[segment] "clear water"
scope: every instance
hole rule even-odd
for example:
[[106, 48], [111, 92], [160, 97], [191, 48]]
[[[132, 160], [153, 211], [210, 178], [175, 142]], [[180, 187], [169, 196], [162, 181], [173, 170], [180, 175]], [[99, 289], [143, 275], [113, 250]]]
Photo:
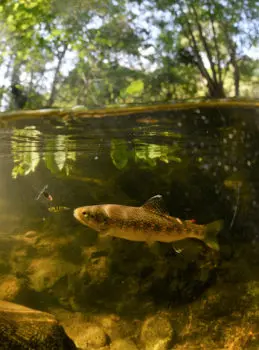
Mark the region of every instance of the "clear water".
[[[2, 118], [0, 133], [0, 298], [53, 313], [61, 320], [68, 334], [76, 339], [75, 324], [80, 328], [81, 317], [102, 327], [109, 336], [112, 344], [117, 338], [128, 339], [140, 349], [255, 349], [259, 347], [258, 333], [259, 291], [258, 273], [259, 253], [258, 231], [259, 181], [259, 119], [258, 108], [245, 106], [211, 107], [149, 111], [127, 115], [100, 117], [64, 117]], [[171, 215], [186, 220], [191, 218], [204, 225], [219, 219], [224, 220], [224, 227], [218, 237], [221, 252], [211, 251], [192, 239], [181, 242], [179, 250], [175, 251], [172, 244], [161, 243], [149, 248], [146, 244], [118, 239], [100, 239], [96, 232], [80, 224], [73, 216], [73, 209], [80, 206], [107, 203], [139, 206], [155, 194], [162, 194]], [[37, 199], [41, 189], [47, 185], [52, 202], [42, 195]], [[155, 325], [169, 323], [169, 329], [165, 336]], [[53, 206], [59, 207], [55, 213], [48, 210]], [[154, 340], [150, 346], [146, 338]], [[70, 210], [62, 210], [63, 205]]]

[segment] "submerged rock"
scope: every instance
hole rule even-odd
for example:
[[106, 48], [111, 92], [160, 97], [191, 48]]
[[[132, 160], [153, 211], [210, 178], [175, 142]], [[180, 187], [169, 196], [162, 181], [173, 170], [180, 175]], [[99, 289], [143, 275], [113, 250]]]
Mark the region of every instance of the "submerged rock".
[[31, 231], [28, 231], [23, 235], [27, 238], [32, 238], [38, 235], [37, 231], [33, 230], [29, 230]]
[[34, 349], [43, 350], [47, 349], [72, 350], [76, 349], [76, 347], [72, 340], [67, 336], [63, 328], [54, 317], [50, 314], [32, 309], [19, 305], [4, 301], [0, 301], [0, 330], [1, 348], [2, 350], [21, 349]]
[[174, 331], [170, 322], [166, 316], [161, 314], [161, 315], [157, 314], [146, 319], [142, 326], [141, 333], [141, 342], [143, 345], [145, 350], [165, 350], [169, 349], [172, 343]]
[[88, 327], [87, 327], [82, 331], [81, 329], [81, 334], [76, 337], [75, 341], [77, 346], [81, 349], [99, 349], [104, 347], [109, 343], [109, 339], [105, 332], [104, 333], [103, 329], [96, 325], [89, 325], [88, 323]]
[[4, 275], [0, 277], [0, 299], [11, 301], [15, 299], [19, 293], [21, 289], [22, 288], [21, 283], [15, 276], [11, 275]]
[[113, 342], [112, 343], [110, 347], [110, 350], [138, 350], [138, 349], [134, 342], [130, 340], [124, 339], [117, 339]]
[[66, 309], [58, 308], [52, 310], [52, 311], [63, 326], [67, 334], [72, 338], [76, 345], [80, 350], [90, 350], [96, 349], [101, 350], [105, 350], [109, 349], [110, 338], [106, 331], [102, 326], [100, 322], [100, 317], [93, 318], [83, 313], [79, 312], [71, 312]]
[[31, 260], [30, 264], [27, 270], [31, 287], [33, 289], [38, 292], [40, 292], [46, 289], [50, 288], [63, 277], [69, 274], [72, 274], [76, 272], [78, 268], [73, 264], [62, 259], [59, 259], [55, 257], [49, 257], [45, 258], [40, 258]]

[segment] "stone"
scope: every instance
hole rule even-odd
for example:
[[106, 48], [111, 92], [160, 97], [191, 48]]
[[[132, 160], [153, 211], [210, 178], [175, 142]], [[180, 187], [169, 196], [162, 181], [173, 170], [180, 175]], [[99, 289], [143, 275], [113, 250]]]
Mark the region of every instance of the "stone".
[[77, 266], [69, 262], [63, 260], [56, 257], [47, 257], [45, 258], [40, 258], [31, 260], [27, 272], [29, 277], [30, 283], [30, 287], [38, 292], [54, 287], [52, 286], [63, 277], [67, 275], [75, 273], [78, 269]]
[[96, 317], [96, 323], [94, 319], [90, 321], [88, 316], [83, 313], [79, 312], [73, 312], [60, 308], [52, 309], [53, 313], [64, 327], [65, 330], [69, 337], [74, 340], [75, 343], [79, 349], [95, 349], [94, 344], [96, 345], [98, 350], [109, 350], [110, 338], [106, 331], [98, 321], [100, 317]]
[[21, 285], [20, 281], [15, 276], [11, 275], [4, 275], [0, 277], [0, 298], [1, 300], [12, 301], [16, 298], [20, 291], [22, 286]]
[[38, 235], [37, 231], [31, 230], [32, 231], [28, 231], [23, 235], [27, 238], [33, 238], [38, 236]]
[[172, 343], [174, 332], [171, 324], [169, 320], [166, 316], [161, 314], [158, 314], [147, 318], [144, 322], [142, 326], [140, 338], [141, 342], [143, 345], [145, 350], [165, 350], [169, 349]]
[[102, 327], [106, 333], [107, 333], [111, 340], [112, 341], [118, 338], [123, 338], [124, 336], [123, 331], [122, 322], [120, 322], [120, 318], [118, 315], [114, 314], [108, 315], [110, 314], [105, 314], [107, 315], [102, 315], [97, 317], [96, 320]]
[[111, 343], [110, 348], [110, 350], [138, 350], [138, 349], [134, 342], [130, 340], [124, 339], [116, 339], [115, 341]]
[[0, 301], [0, 328], [1, 350], [21, 349], [19, 350], [28, 349], [32, 349], [43, 350], [47, 349], [68, 350], [76, 350], [76, 347], [72, 340], [67, 336], [63, 328], [52, 314], [35, 310], [16, 304], [4, 301]]
[[109, 339], [107, 335], [103, 330], [102, 328], [96, 325], [87, 324], [89, 325], [84, 328], [84, 331], [81, 330], [80, 335], [79, 333], [75, 339], [75, 341], [76, 345], [81, 349], [99, 349], [104, 347], [109, 343]]

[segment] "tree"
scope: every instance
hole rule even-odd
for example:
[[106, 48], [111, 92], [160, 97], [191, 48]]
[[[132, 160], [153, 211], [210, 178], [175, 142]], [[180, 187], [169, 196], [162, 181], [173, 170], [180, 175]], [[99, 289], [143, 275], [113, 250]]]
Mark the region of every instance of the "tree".
[[[113, 3], [113, 0], [108, 0], [97, 6], [95, 1], [73, 1], [73, 5], [67, 0], [66, 5], [57, 0], [50, 1], [44, 0], [25, 1], [11, 0], [0, 7], [0, 19], [4, 24], [3, 36], [1, 46], [0, 64], [7, 68], [5, 74], [9, 79], [9, 88], [5, 91], [9, 98], [9, 108], [30, 108], [34, 106], [32, 100], [41, 93], [42, 97], [37, 99], [39, 107], [55, 105], [59, 94], [62, 90], [62, 84], [65, 78], [62, 71], [62, 67], [66, 61], [68, 55], [73, 56], [76, 63], [70, 64], [70, 70], [79, 66], [79, 74], [85, 73], [80, 71], [80, 67], [84, 66], [86, 62], [91, 67], [88, 71], [90, 75], [87, 80], [92, 77], [92, 73], [102, 62], [113, 65], [121, 59], [122, 55], [124, 59], [128, 56], [137, 57], [140, 39], [127, 17], [127, 13], [123, 0]], [[72, 92], [69, 99], [73, 98]]]
[[[240, 72], [239, 61], [243, 54], [244, 48], [249, 48], [257, 42], [258, 38], [258, 27], [256, 23], [258, 12], [258, 2], [251, 0], [234, 1], [183, 0], [152, 0], [145, 6], [149, 11], [153, 11], [153, 23], [160, 29], [161, 33], [158, 40], [162, 48], [163, 56], [165, 54], [173, 60], [196, 67], [200, 73], [206, 84], [208, 89], [208, 96], [213, 97], [224, 97], [224, 79], [228, 71], [232, 69], [233, 80], [235, 87], [235, 96], [239, 97]], [[161, 11], [157, 15], [157, 8]]]
[[[259, 40], [257, 23], [258, 3], [254, 0], [210, 0], [106, 0], [97, 4], [96, 0], [29, 0], [3, 0], [0, 4], [1, 37], [0, 42], [0, 73], [4, 83], [0, 87], [1, 109], [39, 108], [57, 106], [72, 106], [76, 104], [103, 106], [113, 104], [138, 103], [187, 98], [196, 96], [223, 97], [232, 93], [237, 97], [241, 94], [249, 95], [255, 90], [249, 80], [256, 84], [256, 69], [245, 58], [250, 47], [255, 46]], [[234, 88], [229, 84], [230, 77]]]

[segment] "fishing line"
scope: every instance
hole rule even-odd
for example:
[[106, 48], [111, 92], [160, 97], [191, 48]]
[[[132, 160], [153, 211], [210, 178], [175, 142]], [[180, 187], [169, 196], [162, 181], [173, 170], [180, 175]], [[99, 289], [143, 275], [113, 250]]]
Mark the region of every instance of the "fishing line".
[[240, 198], [240, 190], [241, 184], [237, 184], [237, 190], [236, 203], [235, 203], [233, 215], [229, 228], [231, 230], [235, 221], [238, 209], [239, 202]]

